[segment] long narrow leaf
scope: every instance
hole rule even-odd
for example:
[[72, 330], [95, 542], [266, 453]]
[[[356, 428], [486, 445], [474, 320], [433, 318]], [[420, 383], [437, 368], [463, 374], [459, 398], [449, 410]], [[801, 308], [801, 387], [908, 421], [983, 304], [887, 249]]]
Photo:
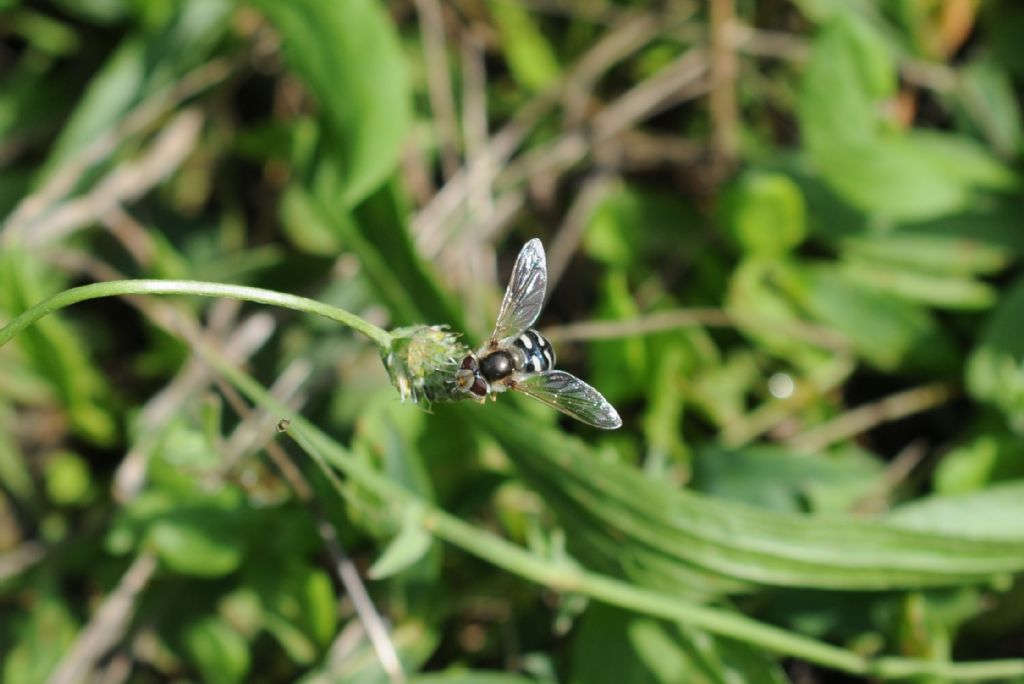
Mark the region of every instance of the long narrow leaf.
[[646, 545], [670, 557], [737, 579], [772, 585], [814, 587], [853, 590], [907, 588], [985, 582], [997, 575], [1024, 570], [1024, 537], [981, 540], [968, 535], [918, 533], [877, 522], [766, 511], [672, 487], [646, 477], [631, 467], [601, 459], [580, 441], [537, 425], [511, 411], [494, 409], [474, 415], [499, 441], [527, 478], [549, 495], [549, 502], [564, 514], [581, 518], [580, 524], [608, 531], [624, 550], [635, 544]]

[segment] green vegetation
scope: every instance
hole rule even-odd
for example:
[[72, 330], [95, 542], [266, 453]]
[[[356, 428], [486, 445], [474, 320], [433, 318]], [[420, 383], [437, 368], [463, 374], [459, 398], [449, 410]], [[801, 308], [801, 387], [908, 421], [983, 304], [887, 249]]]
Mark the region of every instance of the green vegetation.
[[[181, 0], [0, 0], [0, 584], [0, 682], [382, 682], [541, 684], [1024, 681], [1024, 183], [1021, 173], [1024, 7], [1009, 0], [586, 1], [582, 0]], [[512, 392], [491, 403], [409, 401], [442, 395], [456, 353], [487, 338], [516, 252], [532, 236], [547, 246], [550, 286], [540, 325], [559, 352], [559, 365], [599, 388], [624, 417], [620, 431], [599, 432]]]

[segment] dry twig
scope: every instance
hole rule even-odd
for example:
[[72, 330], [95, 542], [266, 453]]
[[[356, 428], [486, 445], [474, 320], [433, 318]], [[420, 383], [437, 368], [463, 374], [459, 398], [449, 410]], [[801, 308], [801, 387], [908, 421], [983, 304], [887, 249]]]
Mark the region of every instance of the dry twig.
[[516, 186], [539, 174], [565, 170], [585, 158], [594, 147], [628, 130], [640, 122], [676, 104], [699, 96], [707, 92], [708, 85], [702, 81], [708, 70], [708, 60], [704, 50], [695, 47], [648, 79], [638, 84], [611, 103], [594, 117], [590, 128], [579, 127], [564, 134], [550, 143], [532, 150], [507, 166], [497, 179], [501, 187]]
[[[134, 444], [115, 471], [114, 486], [115, 498], [122, 502], [130, 501], [140, 492], [144, 484], [149, 456], [157, 441], [161, 432], [159, 428], [186, 406], [188, 402], [208, 385], [212, 378], [212, 371], [204, 362], [193, 358], [188, 361], [171, 382], [145, 405], [141, 418], [143, 427], [139, 440]], [[234, 364], [240, 364], [263, 346], [275, 329], [274, 317], [262, 311], [249, 317], [221, 343], [216, 343], [222, 354]], [[182, 335], [191, 343], [206, 338], [209, 345], [215, 343], [201, 332], [177, 330], [177, 334]], [[151, 314], [154, 307], [146, 307], [144, 311]]]
[[83, 174], [89, 169], [112, 154], [123, 141], [148, 129], [182, 102], [202, 91], [224, 80], [231, 72], [231, 65], [225, 60], [213, 60], [195, 69], [172, 85], [153, 94], [125, 116], [121, 121], [99, 136], [65, 162], [61, 166], [40, 189], [23, 199], [0, 228], [0, 239], [7, 245], [18, 236], [30, 234], [29, 228], [53, 206], [72, 191]]
[[657, 312], [635, 319], [608, 321], [587, 321], [546, 328], [543, 334], [553, 342], [614, 339], [659, 333], [680, 328], [698, 326], [740, 328], [755, 330], [770, 330], [775, 333], [788, 335], [814, 345], [843, 352], [849, 351], [850, 343], [845, 337], [829, 329], [797, 321], [781, 322], [773, 320], [756, 320], [748, 316], [736, 317], [721, 309], [713, 308], [690, 308]]
[[573, 254], [578, 248], [588, 221], [598, 203], [606, 194], [609, 188], [615, 182], [610, 173], [596, 173], [588, 178], [575, 198], [553, 240], [547, 256], [548, 278], [548, 292], [553, 291], [564, 272]]
[[901, 419], [911, 415], [929, 410], [945, 403], [954, 396], [953, 388], [944, 383], [931, 383], [894, 394], [877, 401], [847, 411], [833, 419], [808, 430], [787, 441], [794, 449], [807, 452], [815, 452], [820, 451], [837, 442], [852, 438], [868, 431], [884, 423]]
[[[173, 380], [144, 405], [139, 418], [140, 436], [125, 455], [115, 472], [113, 490], [115, 499], [123, 503], [132, 499], [140, 492], [145, 482], [148, 457], [158, 440], [161, 428], [212, 380], [210, 369], [198, 359], [190, 359]], [[222, 354], [236, 364], [241, 364], [263, 345], [273, 332], [275, 325], [272, 315], [264, 312], [254, 314], [233, 332], [224, 331], [216, 335], [204, 333], [198, 323], [175, 303], [140, 297], [125, 297], [127, 302], [141, 311], [155, 324], [171, 334], [183, 337], [193, 344], [198, 340], [209, 339], [212, 345], [214, 336], [222, 339]], [[66, 250], [53, 252], [49, 257], [54, 261], [88, 274], [96, 280], [119, 280], [125, 276], [105, 263], [88, 256]], [[225, 300], [213, 305], [212, 311], [225, 310], [235, 311], [236, 304]]]
[[847, 351], [836, 355], [812, 374], [797, 382], [795, 390], [786, 398], [772, 399], [764, 402], [740, 420], [732, 422], [724, 427], [721, 434], [721, 440], [727, 447], [736, 448], [749, 443], [758, 437], [774, 430], [784, 423], [793, 419], [794, 415], [822, 397], [840, 387], [850, 376], [856, 368], [856, 358]]
[[117, 644], [122, 638], [136, 606], [138, 597], [148, 584], [157, 568], [157, 558], [150, 552], [144, 552], [137, 557], [122, 577], [116, 588], [106, 597], [85, 628], [81, 631], [48, 680], [48, 684], [78, 684], [93, 670], [100, 658]]
[[107, 214], [140, 197], [173, 172], [193, 150], [198, 141], [203, 118], [198, 110], [190, 109], [181, 112], [159, 133], [151, 146], [135, 160], [116, 166], [85, 196], [54, 205], [36, 213], [31, 221], [16, 224], [4, 235], [11, 241], [20, 229], [22, 243], [32, 248], [56, 242], [76, 231], [103, 219]]
[[[275, 434], [274, 426], [276, 422], [266, 409], [261, 409], [257, 412], [250, 412], [250, 416], [240, 422], [228, 438], [224, 447], [225, 463], [229, 466], [235, 463], [245, 455], [264, 447]], [[306, 399], [299, 392], [312, 373], [312, 365], [308, 360], [299, 358], [291, 362], [269, 388], [270, 394], [280, 403], [296, 410]]]
[[45, 556], [45, 548], [42, 544], [34, 542], [25, 542], [10, 551], [0, 554], [0, 582], [19, 574], [42, 560]]
[[730, 32], [735, 21], [735, 11], [734, 0], [710, 0], [711, 87], [709, 101], [712, 124], [711, 146], [713, 157], [713, 174], [718, 181], [724, 179], [734, 165], [739, 141], [739, 115], [736, 93], [736, 82], [738, 74], [738, 60], [730, 37]]
[[467, 160], [466, 164], [469, 177], [468, 202], [471, 216], [478, 220], [488, 217], [494, 206], [489, 180], [495, 175], [487, 167], [489, 160], [487, 149], [488, 125], [486, 84], [487, 79], [483, 48], [471, 29], [464, 31], [461, 42], [463, 85], [462, 111], [464, 147]]
[[458, 140], [458, 127], [455, 111], [454, 97], [449, 72], [442, 9], [438, 0], [414, 0], [420, 22], [426, 72], [428, 84], [428, 94], [435, 120], [440, 151], [442, 172], [445, 178], [449, 178], [457, 172], [459, 165]]
[[[359, 575], [358, 570], [341, 545], [334, 528], [321, 508], [317, 503], [311, 486], [281, 446], [272, 440], [265, 443], [265, 449], [269, 457], [285, 478], [300, 500], [310, 508], [317, 520], [317, 527], [334, 566], [334, 570], [351, 600], [381, 664], [391, 682], [398, 684], [406, 680], [403, 668], [385, 622], [377, 610]], [[221, 377], [216, 380], [227, 401], [244, 421], [253, 420], [254, 412], [234, 388]], [[278, 425], [278, 417], [268, 417], [268, 427]], [[201, 355], [209, 352], [203, 344], [199, 349]]]
[[474, 170], [479, 177], [470, 177], [470, 168], [464, 167], [450, 179], [431, 201], [412, 220], [411, 227], [421, 253], [428, 258], [433, 258], [442, 250], [448, 238], [453, 217], [463, 206], [472, 189], [489, 186], [497, 172], [515, 152], [535, 126], [558, 102], [567, 82], [575, 78], [579, 68], [602, 71], [606, 70], [647, 43], [651, 38], [646, 18], [634, 16], [612, 29], [569, 70], [563, 79], [524, 105], [502, 129], [491, 138], [484, 154], [485, 163], [478, 162]]

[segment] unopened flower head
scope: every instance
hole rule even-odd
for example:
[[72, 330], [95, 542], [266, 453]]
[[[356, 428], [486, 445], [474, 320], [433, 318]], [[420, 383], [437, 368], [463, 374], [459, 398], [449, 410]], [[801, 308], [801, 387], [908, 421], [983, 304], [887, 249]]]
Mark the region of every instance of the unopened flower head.
[[459, 337], [444, 326], [417, 325], [391, 330], [391, 348], [383, 359], [393, 384], [404, 400], [408, 398], [414, 401], [424, 400], [428, 402], [446, 401], [461, 398], [455, 391], [455, 378], [460, 361], [469, 350], [459, 342]]

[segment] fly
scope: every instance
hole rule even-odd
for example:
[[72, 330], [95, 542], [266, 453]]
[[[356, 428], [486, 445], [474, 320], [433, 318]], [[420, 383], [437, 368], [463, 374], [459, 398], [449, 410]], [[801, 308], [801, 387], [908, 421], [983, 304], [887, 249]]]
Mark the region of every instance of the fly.
[[486, 343], [463, 358], [456, 376], [456, 386], [458, 390], [480, 401], [508, 390], [521, 392], [589, 425], [604, 429], [616, 429], [623, 423], [614, 407], [593, 387], [569, 373], [554, 369], [556, 357], [550, 342], [532, 327], [541, 312], [547, 283], [546, 259], [542, 243], [536, 238], [526, 243], [518, 256], [500, 308], [494, 330]]

